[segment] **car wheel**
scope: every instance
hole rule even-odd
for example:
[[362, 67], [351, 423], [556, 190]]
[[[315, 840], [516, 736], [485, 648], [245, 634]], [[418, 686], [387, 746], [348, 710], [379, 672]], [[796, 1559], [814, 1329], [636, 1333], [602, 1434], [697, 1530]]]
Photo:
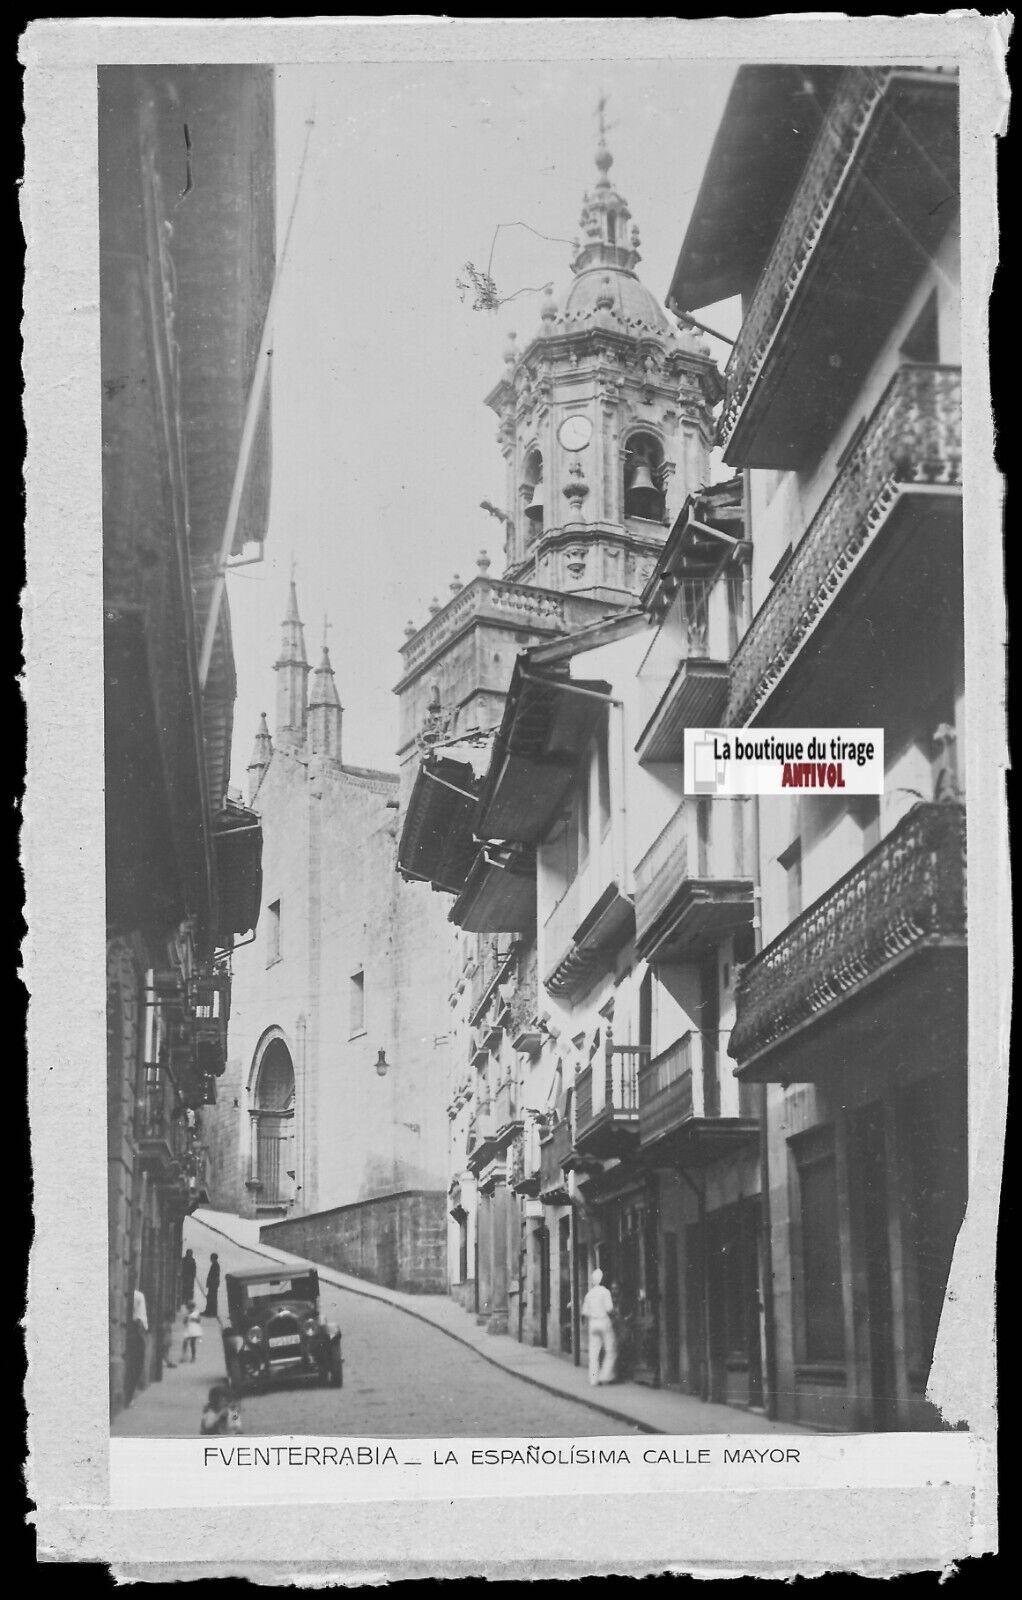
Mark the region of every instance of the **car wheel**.
[[226, 1359], [226, 1369], [228, 1382], [233, 1395], [241, 1397], [245, 1390], [245, 1380], [240, 1358], [234, 1350], [227, 1352]]
[[329, 1357], [327, 1381], [330, 1386], [337, 1387], [343, 1386], [343, 1364], [340, 1341], [336, 1340], [331, 1344]]

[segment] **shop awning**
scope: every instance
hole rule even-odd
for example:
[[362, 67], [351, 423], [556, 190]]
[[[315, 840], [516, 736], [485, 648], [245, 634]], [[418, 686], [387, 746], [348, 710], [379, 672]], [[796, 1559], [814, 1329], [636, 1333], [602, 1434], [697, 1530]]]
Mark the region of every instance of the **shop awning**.
[[556, 815], [575, 776], [581, 755], [606, 713], [610, 685], [602, 680], [572, 680], [563, 673], [543, 672], [517, 661], [501, 726], [496, 737], [490, 767], [483, 784], [475, 830], [481, 838], [532, 844], [542, 839]]
[[230, 949], [236, 935], [248, 933], [256, 928], [261, 904], [262, 888], [262, 833], [260, 821], [256, 813], [231, 800], [213, 821], [213, 839], [218, 885], [219, 910], [216, 943], [221, 948]]
[[499, 846], [488, 846], [480, 850], [467, 876], [464, 886], [449, 915], [450, 921], [469, 932], [528, 933], [534, 931], [536, 919], [536, 870], [535, 851], [528, 846], [506, 849]]
[[422, 763], [408, 802], [398, 850], [398, 869], [406, 879], [430, 882], [434, 889], [456, 894], [460, 893], [478, 849], [473, 836], [474, 796], [479, 786], [470, 765], [445, 758], [427, 757]]

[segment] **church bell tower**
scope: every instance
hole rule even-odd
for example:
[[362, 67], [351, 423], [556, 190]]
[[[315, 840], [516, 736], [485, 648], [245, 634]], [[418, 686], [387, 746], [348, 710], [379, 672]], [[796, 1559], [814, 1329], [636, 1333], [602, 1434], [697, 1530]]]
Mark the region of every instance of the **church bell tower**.
[[713, 407], [722, 396], [722, 381], [707, 346], [691, 329], [675, 330], [662, 307], [636, 276], [640, 239], [626, 202], [608, 177], [614, 159], [607, 147], [601, 107], [596, 183], [584, 202], [571, 265], [572, 281], [561, 296], [547, 288], [538, 329], [522, 349], [512, 332], [504, 353], [505, 373], [486, 400], [500, 419], [498, 438], [507, 466], [506, 579], [621, 603], [641, 592], [675, 516], [688, 496], [708, 483]]

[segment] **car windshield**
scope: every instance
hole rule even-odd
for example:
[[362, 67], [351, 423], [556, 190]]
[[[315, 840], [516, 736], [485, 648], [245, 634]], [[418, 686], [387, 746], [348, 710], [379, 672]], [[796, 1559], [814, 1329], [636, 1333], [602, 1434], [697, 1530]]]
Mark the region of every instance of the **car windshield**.
[[315, 1301], [317, 1297], [316, 1286], [308, 1276], [286, 1277], [270, 1281], [251, 1283], [245, 1286], [245, 1292], [249, 1304], [254, 1305], [263, 1301], [285, 1299], [295, 1299], [305, 1301]]

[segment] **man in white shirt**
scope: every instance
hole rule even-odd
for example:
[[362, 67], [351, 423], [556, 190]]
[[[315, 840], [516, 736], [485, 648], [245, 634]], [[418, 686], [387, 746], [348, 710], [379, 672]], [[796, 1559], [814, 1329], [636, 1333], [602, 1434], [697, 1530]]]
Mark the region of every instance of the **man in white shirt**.
[[591, 1273], [591, 1286], [584, 1299], [580, 1315], [588, 1323], [589, 1381], [592, 1386], [610, 1383], [614, 1378], [616, 1359], [616, 1339], [612, 1320], [613, 1300], [609, 1290], [604, 1287], [602, 1271], [598, 1268]]

